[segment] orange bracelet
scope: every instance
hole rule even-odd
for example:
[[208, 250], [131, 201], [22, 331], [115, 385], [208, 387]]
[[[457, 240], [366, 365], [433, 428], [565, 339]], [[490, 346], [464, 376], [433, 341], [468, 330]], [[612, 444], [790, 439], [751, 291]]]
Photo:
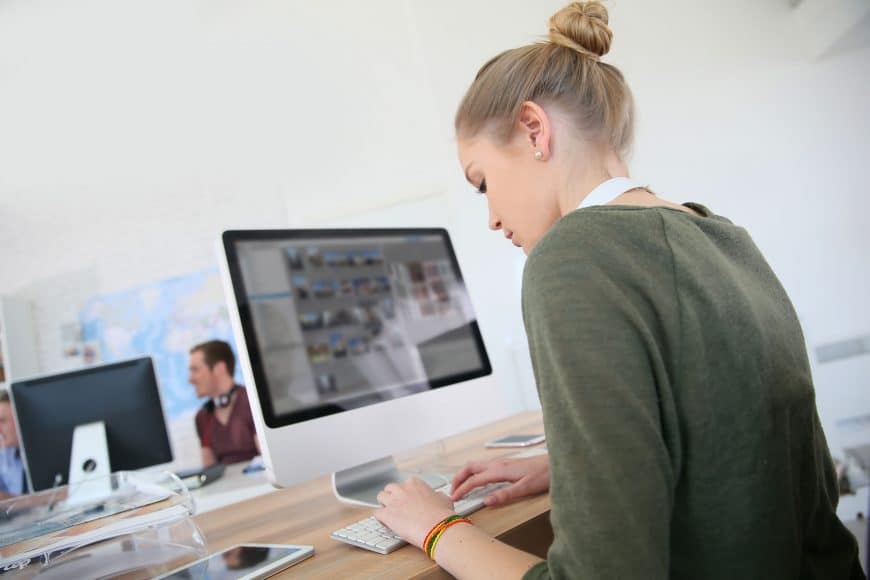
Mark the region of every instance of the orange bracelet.
[[427, 534], [422, 544], [423, 549], [428, 555], [429, 551], [429, 545], [435, 534], [440, 530], [442, 526], [451, 521], [462, 517], [458, 515], [454, 514], [443, 519], [434, 525]]

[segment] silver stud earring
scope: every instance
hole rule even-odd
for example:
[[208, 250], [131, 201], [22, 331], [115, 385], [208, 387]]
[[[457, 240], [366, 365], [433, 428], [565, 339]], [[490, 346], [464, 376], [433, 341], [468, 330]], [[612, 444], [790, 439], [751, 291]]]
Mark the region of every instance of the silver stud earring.
[[542, 160], [544, 155], [542, 151], [538, 150], [537, 149], [534, 153], [534, 159], [540, 161]]

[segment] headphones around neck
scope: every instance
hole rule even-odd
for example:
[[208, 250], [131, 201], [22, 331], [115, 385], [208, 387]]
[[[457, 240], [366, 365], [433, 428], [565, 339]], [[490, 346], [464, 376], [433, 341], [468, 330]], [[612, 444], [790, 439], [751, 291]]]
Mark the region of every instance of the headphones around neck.
[[213, 402], [216, 408], [226, 408], [231, 404], [232, 400], [232, 396], [234, 392], [238, 389], [238, 385], [234, 384], [232, 388], [226, 393], [213, 398]]

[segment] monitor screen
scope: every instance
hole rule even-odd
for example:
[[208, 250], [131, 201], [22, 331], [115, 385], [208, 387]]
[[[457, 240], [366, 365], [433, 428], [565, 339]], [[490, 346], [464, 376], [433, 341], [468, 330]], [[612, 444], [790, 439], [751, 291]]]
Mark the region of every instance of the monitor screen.
[[147, 357], [133, 360], [15, 382], [11, 387], [29, 478], [34, 492], [68, 482], [73, 431], [77, 426], [98, 421], [104, 422], [112, 471], [133, 470], [171, 462], [173, 458], [152, 359]]
[[223, 238], [244, 337], [266, 425], [274, 428], [400, 397], [491, 374], [491, 368], [447, 232], [442, 229], [358, 230], [283, 230], [226, 232]]

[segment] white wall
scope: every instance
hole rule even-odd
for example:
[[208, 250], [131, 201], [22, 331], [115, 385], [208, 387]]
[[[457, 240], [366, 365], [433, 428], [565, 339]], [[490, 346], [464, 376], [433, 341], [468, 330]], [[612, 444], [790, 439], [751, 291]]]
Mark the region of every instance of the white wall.
[[[225, 227], [284, 226], [328, 221], [407, 198], [443, 195], [449, 222], [494, 363], [506, 375], [505, 388], [515, 407], [535, 405], [518, 308], [518, 282], [523, 258], [498, 235], [486, 231], [485, 202], [471, 195], [454, 160], [451, 120], [455, 106], [480, 64], [500, 50], [534, 40], [546, 32], [546, 19], [562, 2], [381, 0], [316, 3], [287, 0], [89, 0], [85, 1], [5, 0], [0, 6], [0, 289], [35, 301], [45, 371], [56, 365], [57, 328], [89, 296], [198, 270], [213, 264], [213, 239]], [[615, 38], [609, 61], [622, 68], [636, 94], [640, 114], [633, 173], [673, 200], [696, 200], [748, 227], [789, 291], [803, 322], [809, 347], [870, 332], [870, 312], [865, 298], [870, 281], [870, 206], [862, 173], [870, 155], [870, 42], [865, 27], [852, 27], [848, 41], [822, 55], [806, 33], [807, 19], [781, 1], [613, 0], [609, 3]], [[820, 412], [835, 453], [839, 445], [834, 420], [870, 410], [870, 356], [846, 361], [814, 366]], [[394, 225], [406, 213], [382, 212], [383, 225]]]

